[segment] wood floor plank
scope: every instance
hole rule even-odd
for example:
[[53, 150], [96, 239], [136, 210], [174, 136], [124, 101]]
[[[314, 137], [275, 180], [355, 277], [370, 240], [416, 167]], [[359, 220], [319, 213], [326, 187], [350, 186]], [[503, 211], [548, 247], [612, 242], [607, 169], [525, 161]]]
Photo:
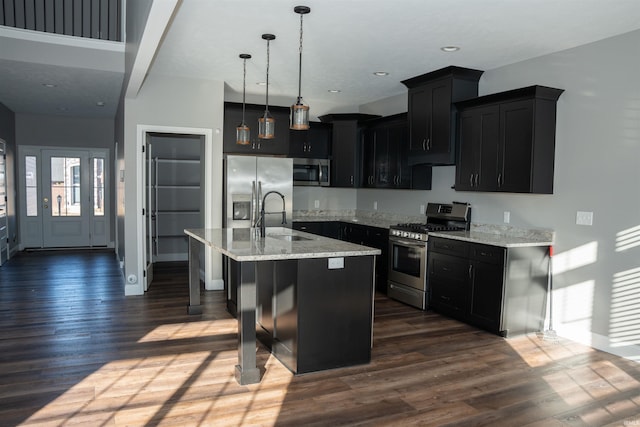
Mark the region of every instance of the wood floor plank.
[[294, 376], [260, 344], [255, 354], [263, 375], [261, 383], [241, 387], [233, 377], [237, 359], [237, 322], [226, 312], [223, 291], [201, 291], [203, 315], [188, 316], [187, 265], [181, 262], [156, 264], [154, 281], [145, 296], [124, 297], [124, 282], [115, 256], [110, 250], [84, 251], [21, 252], [0, 268], [0, 426], [254, 426], [350, 425], [357, 426], [526, 426], [531, 427], [640, 425], [640, 367], [636, 363], [567, 340], [545, 341], [535, 334], [505, 339], [429, 311], [424, 312], [376, 294], [375, 304], [374, 345], [370, 364]]

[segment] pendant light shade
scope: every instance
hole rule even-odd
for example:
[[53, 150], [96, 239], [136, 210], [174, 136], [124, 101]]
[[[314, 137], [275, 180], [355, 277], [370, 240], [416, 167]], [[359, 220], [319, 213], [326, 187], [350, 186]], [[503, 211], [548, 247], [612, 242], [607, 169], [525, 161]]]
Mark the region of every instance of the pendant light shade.
[[243, 61], [243, 90], [242, 113], [242, 118], [241, 123], [237, 126], [236, 131], [236, 144], [241, 145], [246, 145], [250, 144], [250, 129], [247, 125], [245, 121], [245, 109], [246, 87], [246, 60], [251, 58], [251, 54], [240, 54], [239, 56]]
[[266, 79], [266, 98], [264, 115], [258, 119], [258, 137], [262, 139], [273, 139], [275, 136], [275, 120], [270, 114], [268, 105], [269, 83], [269, 65], [270, 53], [269, 49], [271, 40], [275, 40], [276, 36], [272, 34], [263, 34], [261, 38], [267, 41], [267, 56]]
[[290, 115], [290, 129], [297, 130], [309, 130], [309, 106], [303, 104], [301, 93], [301, 82], [302, 60], [303, 34], [303, 15], [310, 13], [310, 8], [306, 6], [295, 6], [294, 12], [300, 14], [300, 30], [299, 53], [299, 70], [298, 93], [297, 102], [291, 106]]

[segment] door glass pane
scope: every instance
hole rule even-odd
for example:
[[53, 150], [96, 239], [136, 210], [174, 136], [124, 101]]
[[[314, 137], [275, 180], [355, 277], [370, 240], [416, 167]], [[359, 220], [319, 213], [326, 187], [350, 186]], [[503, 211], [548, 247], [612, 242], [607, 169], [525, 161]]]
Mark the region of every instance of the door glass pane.
[[104, 158], [93, 158], [93, 184], [94, 216], [104, 216]]
[[37, 171], [37, 165], [36, 156], [25, 156], [25, 180], [26, 186], [25, 190], [26, 198], [26, 215], [29, 217], [38, 217], [38, 201], [37, 182], [38, 178]]
[[52, 216], [81, 216], [81, 206], [80, 202], [81, 198], [80, 179], [80, 158], [76, 157], [51, 157], [51, 212]]

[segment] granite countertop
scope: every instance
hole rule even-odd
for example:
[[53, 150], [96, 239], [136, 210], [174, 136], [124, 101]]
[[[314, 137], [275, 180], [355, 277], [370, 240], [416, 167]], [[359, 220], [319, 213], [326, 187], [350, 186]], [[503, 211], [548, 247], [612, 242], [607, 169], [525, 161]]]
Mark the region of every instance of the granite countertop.
[[446, 238], [508, 248], [513, 247], [550, 246], [553, 244], [553, 233], [546, 230], [514, 230], [500, 231], [500, 229], [495, 227], [490, 228], [486, 227], [473, 227], [468, 231], [429, 232], [429, 236]]
[[352, 256], [381, 255], [381, 251], [377, 249], [281, 227], [266, 227], [266, 238], [259, 237], [259, 230], [254, 228], [228, 229], [185, 229], [184, 232], [188, 235], [237, 261], [257, 261], [314, 258], [326, 258]]
[[342, 211], [322, 211], [294, 211], [293, 218], [293, 222], [309, 221], [310, 222], [319, 222], [338, 221], [348, 223], [354, 223], [369, 226], [388, 229], [393, 225], [400, 223], [417, 222], [424, 222], [427, 217], [415, 217], [382, 213], [373, 213], [359, 214], [353, 211], [348, 212]]

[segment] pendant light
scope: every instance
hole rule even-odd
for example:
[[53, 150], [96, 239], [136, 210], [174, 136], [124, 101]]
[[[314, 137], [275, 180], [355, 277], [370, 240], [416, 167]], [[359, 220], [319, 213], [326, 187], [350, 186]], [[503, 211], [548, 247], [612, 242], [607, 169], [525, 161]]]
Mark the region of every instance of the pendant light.
[[266, 96], [265, 111], [263, 117], [258, 119], [258, 137], [262, 139], [273, 139], [275, 136], [275, 119], [270, 115], [268, 105], [269, 83], [269, 65], [270, 53], [269, 49], [271, 40], [275, 40], [276, 36], [272, 34], [263, 34], [261, 38], [267, 41], [267, 56], [266, 79]]
[[246, 89], [246, 60], [251, 58], [251, 54], [240, 54], [239, 56], [243, 61], [243, 90], [242, 113], [242, 119], [241, 123], [237, 126], [236, 131], [236, 144], [241, 145], [246, 145], [250, 144], [250, 129], [247, 125], [245, 121], [245, 111]]
[[300, 14], [300, 31], [299, 54], [299, 72], [298, 91], [298, 95], [296, 104], [292, 105], [290, 111], [290, 129], [297, 130], [309, 130], [309, 106], [303, 104], [301, 93], [301, 77], [302, 65], [303, 19], [303, 15], [310, 13], [310, 8], [306, 6], [295, 6], [294, 12]]

